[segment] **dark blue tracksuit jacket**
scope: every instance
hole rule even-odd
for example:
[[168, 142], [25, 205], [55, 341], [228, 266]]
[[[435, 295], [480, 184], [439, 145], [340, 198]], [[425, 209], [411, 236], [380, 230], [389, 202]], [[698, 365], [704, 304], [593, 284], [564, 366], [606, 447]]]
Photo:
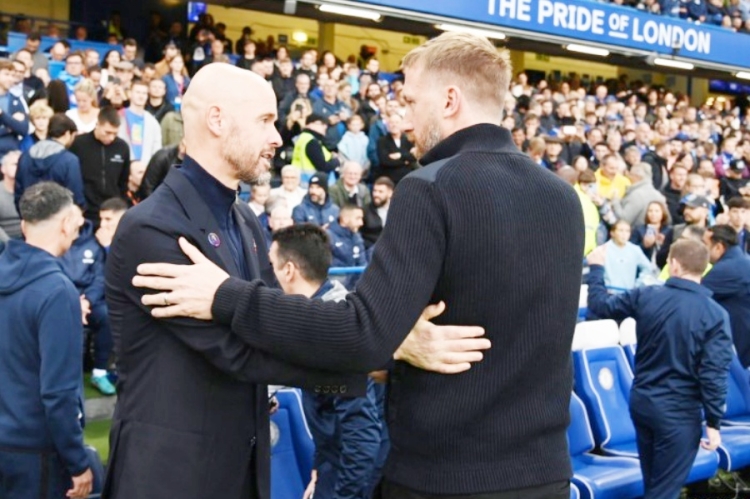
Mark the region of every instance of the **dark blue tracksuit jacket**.
[[17, 209], [20, 198], [26, 189], [34, 184], [44, 181], [53, 181], [67, 188], [73, 193], [74, 201], [80, 207], [85, 207], [85, 202], [82, 173], [78, 157], [69, 151], [61, 144], [52, 140], [43, 140], [31, 147], [29, 151], [21, 155], [16, 176], [14, 198]]
[[0, 255], [0, 381], [0, 449], [23, 449], [33, 452], [55, 452], [71, 475], [76, 477], [90, 466], [83, 442], [81, 416], [82, 404], [82, 334], [81, 311], [78, 292], [62, 271], [57, 259], [46, 252], [19, 241], [11, 240]]
[[105, 252], [96, 239], [93, 232], [93, 224], [87, 220], [82, 227], [79, 236], [68, 251], [60, 259], [61, 268], [75, 286], [79, 294], [83, 294], [90, 303], [93, 309], [104, 302], [104, 284]]
[[[8, 93], [8, 111], [0, 114], [0, 158], [7, 152], [19, 149], [20, 143], [23, 137], [29, 134], [29, 117], [25, 106], [21, 98]], [[13, 115], [21, 112], [24, 116], [22, 120], [16, 120]]]
[[330, 239], [332, 255], [332, 267], [350, 267], [365, 266], [367, 263], [364, 241], [360, 233], [355, 233], [348, 229], [341, 226], [338, 222], [333, 222], [329, 227], [328, 232]]
[[[308, 425], [316, 447], [313, 466], [318, 474], [314, 495], [315, 499], [370, 499], [378, 466], [381, 450], [383, 421], [378, 406], [378, 395], [375, 383], [369, 378], [366, 397], [346, 398], [328, 394], [318, 394], [308, 391], [303, 391], [303, 406]], [[325, 282], [312, 298], [335, 301], [343, 300], [347, 293], [342, 286], [329, 280]]]
[[294, 208], [292, 218], [296, 224], [307, 223], [311, 223], [320, 226], [334, 223], [338, 220], [339, 212], [339, 207], [333, 203], [328, 195], [324, 204], [321, 205], [311, 202], [309, 194], [304, 197], [302, 202]]
[[670, 278], [664, 286], [641, 287], [619, 295], [609, 295], [604, 284], [604, 267], [594, 264], [590, 269], [588, 306], [598, 317], [622, 320], [632, 316], [636, 321], [638, 346], [635, 361], [635, 377], [631, 395], [631, 407], [636, 396], [659, 401], [660, 413], [653, 415], [681, 420], [695, 417], [699, 421], [702, 407], [709, 426], [718, 428], [725, 409], [728, 371], [732, 355], [731, 329], [726, 311], [713, 300], [708, 289], [696, 283], [677, 278]]
[[728, 249], [720, 260], [716, 262], [711, 270], [702, 280], [702, 284], [713, 292], [713, 298], [728, 312], [731, 325], [734, 344], [739, 358], [744, 367], [750, 366], [750, 259], [738, 245]]

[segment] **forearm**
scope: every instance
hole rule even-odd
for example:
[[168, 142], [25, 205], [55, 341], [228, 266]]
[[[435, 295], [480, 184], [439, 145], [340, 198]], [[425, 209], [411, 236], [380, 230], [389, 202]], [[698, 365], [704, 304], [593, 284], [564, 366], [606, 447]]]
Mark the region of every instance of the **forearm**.
[[631, 293], [625, 293], [617, 295], [610, 295], [607, 291], [604, 279], [604, 267], [600, 265], [591, 265], [588, 280], [588, 309], [594, 313], [597, 317], [619, 320], [632, 316], [635, 312], [634, 299]]

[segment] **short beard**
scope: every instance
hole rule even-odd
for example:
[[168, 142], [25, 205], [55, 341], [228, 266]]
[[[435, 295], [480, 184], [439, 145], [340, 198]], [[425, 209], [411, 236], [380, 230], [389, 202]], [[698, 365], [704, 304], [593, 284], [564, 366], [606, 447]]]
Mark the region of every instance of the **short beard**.
[[257, 163], [254, 165], [248, 165], [248, 158], [259, 158], [259, 154], [253, 150], [248, 151], [244, 146], [241, 134], [241, 130], [237, 123], [233, 122], [229, 133], [223, 138], [221, 147], [222, 151], [222, 159], [229, 164], [238, 180], [250, 184], [257, 183], [263, 174], [268, 172], [260, 171]]
[[437, 121], [431, 118], [427, 124], [424, 134], [420, 135], [415, 135], [416, 156], [417, 160], [421, 159], [424, 155], [432, 149], [443, 140], [441, 134]]

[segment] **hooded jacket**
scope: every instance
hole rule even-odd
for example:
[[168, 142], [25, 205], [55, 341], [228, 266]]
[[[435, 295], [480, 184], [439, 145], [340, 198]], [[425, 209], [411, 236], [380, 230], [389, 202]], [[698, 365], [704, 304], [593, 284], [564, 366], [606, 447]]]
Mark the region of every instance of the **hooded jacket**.
[[338, 220], [339, 212], [339, 207], [331, 202], [330, 196], [326, 195], [326, 200], [324, 204], [320, 205], [312, 202], [308, 193], [299, 205], [294, 208], [292, 217], [295, 223], [299, 224], [304, 223], [312, 223], [319, 226], [330, 224]]
[[60, 259], [60, 265], [64, 273], [74, 283], [79, 295], [83, 294], [90, 303], [93, 309], [99, 303], [104, 304], [104, 283], [105, 253], [94, 236], [93, 225], [90, 221], [86, 221], [80, 231], [79, 237], [74, 242], [70, 249]]
[[37, 143], [20, 157], [16, 177], [14, 197], [17, 209], [21, 197], [26, 189], [35, 184], [44, 181], [53, 181], [67, 188], [73, 193], [74, 201], [78, 206], [84, 208], [86, 204], [84, 195], [82, 175], [79, 159], [58, 142], [53, 140], [45, 140]]
[[367, 263], [364, 242], [361, 234], [353, 232], [349, 229], [341, 226], [337, 221], [330, 225], [328, 232], [331, 244], [332, 258], [332, 267], [348, 267], [365, 266]]
[[73, 477], [79, 475], [89, 467], [89, 461], [84, 449], [81, 420], [82, 400], [82, 334], [81, 311], [78, 292], [62, 271], [57, 260], [49, 253], [20, 241], [12, 240], [0, 255], [0, 377], [3, 381], [0, 385], [0, 447], [22, 449], [34, 452], [55, 452]]

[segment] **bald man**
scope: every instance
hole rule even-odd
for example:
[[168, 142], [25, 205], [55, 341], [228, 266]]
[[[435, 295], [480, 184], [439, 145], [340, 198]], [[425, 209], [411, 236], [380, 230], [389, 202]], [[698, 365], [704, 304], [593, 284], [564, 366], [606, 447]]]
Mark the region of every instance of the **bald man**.
[[191, 319], [156, 320], [142, 303], [143, 290], [131, 285], [139, 264], [150, 262], [190, 263], [177, 241], [180, 236], [199, 248], [204, 255], [231, 276], [247, 280], [259, 279], [272, 286], [276, 281], [266, 253], [263, 230], [247, 204], [235, 202], [240, 180], [253, 184], [268, 172], [275, 148], [282, 144], [276, 128], [276, 99], [270, 86], [259, 75], [222, 63], [208, 64], [196, 74], [183, 99], [186, 153], [181, 165], [171, 169], [159, 189], [123, 216], [108, 256], [106, 279], [107, 296], [119, 368], [118, 399], [110, 437], [111, 451], [104, 497], [108, 499], [269, 499], [270, 447], [267, 384], [299, 386], [316, 392], [365, 395], [365, 375], [339, 374], [300, 367], [248, 346], [227, 327]]

